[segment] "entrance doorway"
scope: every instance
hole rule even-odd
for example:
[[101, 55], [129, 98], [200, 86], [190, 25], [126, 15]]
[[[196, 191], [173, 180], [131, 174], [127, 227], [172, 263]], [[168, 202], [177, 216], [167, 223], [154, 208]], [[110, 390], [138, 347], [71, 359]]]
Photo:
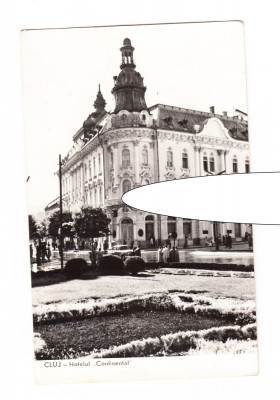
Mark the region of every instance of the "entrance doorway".
[[150, 240], [150, 239], [155, 237], [154, 234], [154, 216], [150, 215], [147, 215], [145, 219], [145, 230], [146, 240], [148, 244]]
[[121, 241], [123, 244], [127, 244], [130, 245], [130, 244], [133, 239], [133, 222], [130, 218], [126, 218], [122, 220], [121, 225]]

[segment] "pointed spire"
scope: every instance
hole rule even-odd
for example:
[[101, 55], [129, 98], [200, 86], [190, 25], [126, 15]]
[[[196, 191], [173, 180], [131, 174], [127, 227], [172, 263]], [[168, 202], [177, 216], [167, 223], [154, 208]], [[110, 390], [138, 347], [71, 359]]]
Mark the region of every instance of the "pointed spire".
[[93, 105], [94, 105], [96, 112], [96, 113], [100, 113], [104, 111], [106, 103], [106, 102], [101, 92], [100, 85], [99, 83], [98, 88], [98, 92], [96, 98], [96, 99]]

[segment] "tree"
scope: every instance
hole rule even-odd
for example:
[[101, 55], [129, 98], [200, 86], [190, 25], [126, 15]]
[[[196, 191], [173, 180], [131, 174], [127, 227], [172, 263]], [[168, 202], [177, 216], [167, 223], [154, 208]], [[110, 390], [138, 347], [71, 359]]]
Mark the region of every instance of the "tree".
[[37, 226], [36, 222], [33, 216], [32, 215], [28, 215], [29, 225], [29, 237], [30, 239], [34, 239], [38, 237]]
[[109, 226], [110, 220], [104, 212], [99, 208], [93, 208], [88, 206], [86, 207], [82, 207], [81, 212], [75, 214], [75, 218], [74, 225], [77, 235], [81, 238], [91, 238], [91, 239], [107, 235], [110, 233]]
[[[62, 231], [63, 237], [68, 237], [73, 238], [73, 237], [75, 233], [73, 225], [73, 221], [72, 214], [69, 212], [63, 212], [62, 215]], [[60, 211], [55, 211], [49, 218], [49, 224], [48, 231], [50, 236], [54, 239], [58, 237], [59, 236], [60, 222]]]

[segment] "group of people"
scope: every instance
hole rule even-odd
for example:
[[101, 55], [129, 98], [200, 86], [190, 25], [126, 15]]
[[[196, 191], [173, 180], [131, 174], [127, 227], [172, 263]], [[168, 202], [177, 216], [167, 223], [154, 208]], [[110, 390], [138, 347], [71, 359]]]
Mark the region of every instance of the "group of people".
[[227, 248], [231, 249], [232, 247], [232, 238], [230, 234], [229, 233], [226, 235], [221, 236], [221, 234], [219, 234], [216, 238], [212, 239], [212, 237], [208, 238], [207, 236], [205, 237], [204, 242], [207, 247], [211, 247], [216, 246], [217, 251], [218, 250], [220, 245], [226, 246], [224, 247]]
[[[36, 261], [38, 266], [41, 265], [41, 262], [50, 261], [51, 257], [51, 248], [50, 243], [47, 243], [43, 241], [39, 240], [39, 241], [35, 243], [36, 253]], [[30, 244], [30, 257], [31, 261], [33, 257], [33, 246], [34, 245]]]
[[158, 262], [164, 262], [162, 263], [173, 262], [179, 262], [179, 252], [177, 248], [177, 247], [174, 246], [173, 245], [172, 250], [170, 245], [166, 245], [164, 246], [159, 248], [158, 251]]

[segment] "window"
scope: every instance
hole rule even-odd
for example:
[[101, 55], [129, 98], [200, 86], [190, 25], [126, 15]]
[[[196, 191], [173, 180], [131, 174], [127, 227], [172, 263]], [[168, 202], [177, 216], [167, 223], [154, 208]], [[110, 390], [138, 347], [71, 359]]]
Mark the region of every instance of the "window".
[[170, 234], [174, 232], [176, 232], [176, 218], [174, 217], [168, 217], [167, 220], [168, 234]]
[[111, 153], [111, 168], [113, 168], [114, 164], [114, 156], [112, 151]]
[[167, 151], [167, 167], [173, 167], [173, 155], [172, 151], [168, 150], [170, 151]]
[[191, 222], [187, 221], [183, 221], [183, 231], [184, 237], [188, 236], [191, 237], [192, 231], [192, 229]]
[[99, 174], [101, 171], [101, 156], [99, 153], [98, 158], [98, 162]]
[[128, 180], [124, 180], [123, 183], [123, 194], [130, 190], [131, 190], [131, 182]]
[[84, 170], [85, 178], [85, 182], [87, 182], [87, 166], [88, 165], [84, 164]]
[[146, 115], [144, 113], [142, 116], [142, 120], [145, 121], [146, 121]]
[[148, 151], [147, 149], [143, 149], [142, 152], [142, 157], [143, 165], [146, 166], [148, 165]]
[[210, 172], [214, 172], [215, 170], [215, 160], [213, 156], [210, 156]]
[[100, 186], [99, 193], [99, 199], [100, 197], [99, 205], [103, 204], [103, 193], [102, 186]]
[[233, 158], [233, 164], [232, 169], [233, 167], [233, 173], [237, 173], [238, 171], [238, 162], [236, 156]]
[[245, 163], [245, 172], [248, 173], [250, 172], [250, 169], [249, 160], [246, 160]]
[[93, 176], [97, 175], [96, 174], [96, 161], [94, 157], [93, 159]]
[[203, 157], [203, 167], [206, 172], [208, 172], [208, 158], [205, 154]]
[[89, 161], [89, 179], [93, 178], [92, 177], [92, 174], [91, 161]]
[[187, 153], [183, 153], [182, 156], [182, 168], [183, 168], [187, 169], [188, 167], [188, 155]]
[[96, 208], [97, 206], [97, 190], [95, 187], [94, 192], [94, 204]]
[[127, 149], [123, 149], [122, 152], [122, 165], [123, 167], [127, 167], [130, 166], [130, 151]]

